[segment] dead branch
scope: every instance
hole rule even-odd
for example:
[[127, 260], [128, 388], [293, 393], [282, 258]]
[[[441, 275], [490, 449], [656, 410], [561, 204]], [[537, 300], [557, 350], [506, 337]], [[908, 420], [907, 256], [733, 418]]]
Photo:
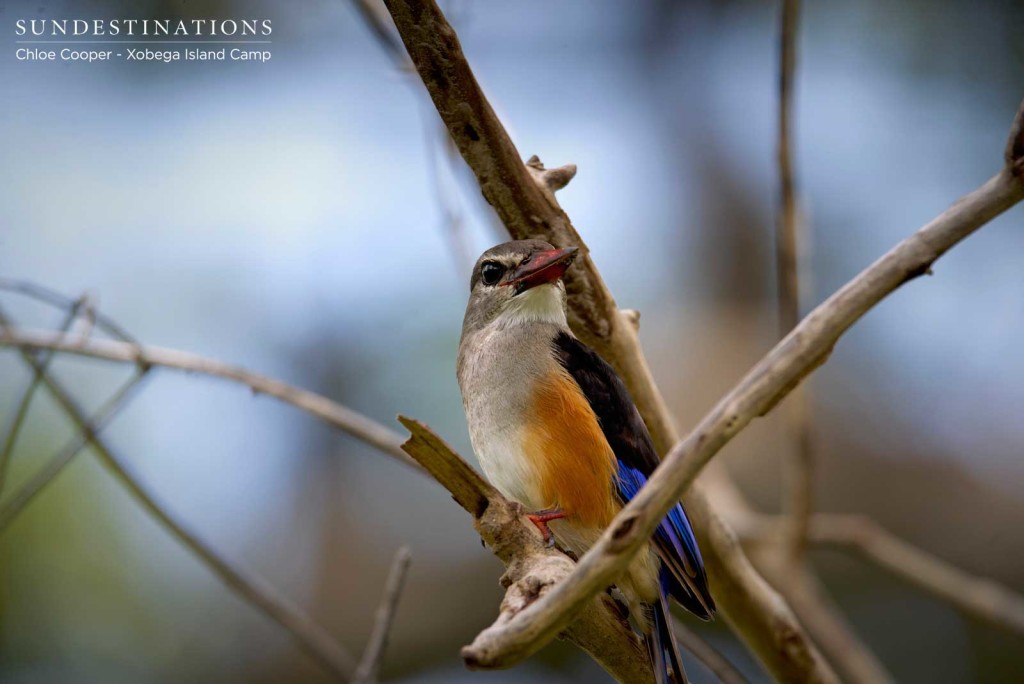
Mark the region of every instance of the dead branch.
[[[54, 290], [33, 282], [4, 277], [0, 277], [0, 291], [5, 291], [17, 294], [47, 304], [63, 311], [68, 311], [74, 308], [82, 306], [82, 299], [88, 300], [86, 296], [77, 300], [68, 297]], [[91, 308], [90, 317], [96, 328], [100, 329], [119, 340], [130, 343], [137, 343], [136, 339], [125, 330], [114, 320], [102, 312]]]
[[25, 483], [0, 507], [0, 534], [4, 531], [16, 518], [71, 462], [77, 454], [89, 444], [89, 435], [96, 435], [108, 425], [127, 404], [130, 399], [138, 390], [148, 375], [147, 370], [140, 370], [119, 387], [104, 404], [85, 424], [74, 437]]
[[746, 684], [747, 680], [728, 660], [728, 659], [694, 632], [689, 626], [674, 620], [674, 633], [678, 643], [708, 668], [721, 684]]
[[[500, 581], [506, 589], [499, 621], [509, 620], [570, 574], [574, 566], [573, 561], [557, 549], [546, 547], [535, 527], [525, 521], [522, 507], [506, 499], [486, 481], [425, 425], [417, 421], [400, 416], [399, 420], [411, 433], [403, 449], [452, 494], [454, 500], [474, 517], [474, 525], [481, 538], [507, 568]], [[648, 656], [640, 641], [628, 626], [623, 614], [605, 594], [592, 598], [576, 618], [560, 635], [586, 652], [620, 682], [654, 682], [654, 676]], [[466, 654], [466, 664], [473, 669], [478, 665]]]
[[[782, 0], [779, 39], [780, 69], [778, 103], [778, 143], [779, 208], [776, 226], [776, 258], [778, 289], [778, 320], [781, 339], [799, 322], [801, 309], [801, 276], [802, 238], [807, 226], [801, 225], [792, 149], [792, 126], [797, 34], [799, 24], [800, 0]], [[801, 561], [805, 547], [807, 522], [813, 510], [813, 487], [814, 461], [811, 442], [810, 403], [807, 386], [800, 386], [793, 391], [783, 412], [784, 425], [792, 440], [794, 453], [784, 461], [785, 483], [783, 507], [790, 515], [792, 524], [783, 541], [787, 547], [786, 552], [795, 563]]]
[[[580, 559], [574, 574], [505, 625], [489, 628], [474, 641], [475, 652], [488, 661], [506, 663], [509, 654], [530, 653], [565, 624], [582, 602], [611, 584], [653, 532], [656, 526], [714, 455], [756, 417], [764, 415], [828, 357], [836, 342], [851, 325], [896, 288], [925, 273], [942, 254], [993, 218], [1024, 198], [1024, 185], [1020, 171], [1024, 158], [1010, 158], [1009, 163], [978, 189], [966, 195], [945, 212], [872, 264], [817, 308], [745, 375], [683, 441], [672, 449], [637, 496], [618, 514], [597, 544]], [[1021, 133], [1024, 106], [1020, 107], [1007, 149], [1024, 149]]]
[[[451, 161], [454, 154], [450, 137], [434, 115], [429, 102], [424, 102], [421, 111], [424, 127], [424, 139], [428, 156], [428, 171], [442, 218], [442, 226], [453, 246], [454, 264], [457, 270], [472, 269], [473, 257], [469, 252], [465, 232], [463, 212], [456, 195], [444, 180], [444, 164]], [[397, 71], [404, 76], [415, 76], [415, 72], [396, 31], [390, 16], [379, 0], [351, 0], [376, 40], [392, 61]], [[408, 83], [412, 84], [412, 79], [407, 79]]]
[[352, 680], [352, 684], [374, 684], [378, 679], [385, 651], [400, 597], [411, 560], [411, 550], [406, 546], [401, 546], [396, 553], [387, 579], [383, 598], [377, 612], [373, 631], [362, 658]]
[[[146, 510], [236, 593], [291, 633], [297, 644], [330, 672], [342, 679], [348, 679], [355, 667], [355, 661], [330, 635], [258, 577], [240, 569], [220, 556], [212, 547], [173, 516], [142, 483], [127, 463], [113, 452], [98, 434], [77, 403], [32, 353], [28, 347], [19, 347], [19, 352], [23, 359], [34, 371], [61, 408], [87, 439], [104, 464]], [[11, 333], [9, 320], [0, 313], [0, 327], [5, 337]], [[151, 365], [138, 356], [138, 346], [127, 344], [137, 350], [132, 362], [140, 365], [140, 370]]]
[[[367, 442], [374, 446], [396, 444], [416, 459], [410, 462], [420, 471], [430, 475], [451, 492], [456, 502], [473, 515], [481, 536], [509, 568], [502, 582], [510, 582], [510, 598], [505, 602], [510, 610], [535, 597], [537, 588], [549, 586], [572, 571], [572, 561], [556, 550], [544, 548], [532, 525], [523, 526], [517, 506], [506, 500], [427, 428], [407, 419], [401, 420], [419, 439], [401, 447], [403, 436], [357, 413], [359, 427], [370, 427], [378, 439]], [[337, 417], [351, 411], [328, 399], [242, 369], [178, 351], [94, 338], [89, 340], [67, 339], [56, 333], [8, 328], [0, 331], [0, 346], [12, 346], [22, 349], [41, 349], [124, 363], [135, 363], [141, 359], [149, 367], [164, 367], [211, 375], [239, 383], [292, 404], [337, 429], [352, 433], [361, 438], [366, 430], [355, 432], [339, 425]], [[600, 596], [590, 622], [585, 614], [579, 618], [580, 628], [567, 630], [565, 637], [589, 653], [620, 681], [637, 682], [654, 681], [646, 653], [609, 598]], [[70, 459], [76, 445], [69, 445], [43, 472], [23, 489], [28, 495], [18, 496], [0, 511], [0, 528], [27, 504], [30, 497], [55, 476]], [[97, 416], [106, 415], [107, 410], [101, 409]]]
[[[809, 539], [811, 543], [837, 546], [854, 550], [915, 585], [921, 586], [973, 616], [1008, 630], [1024, 634], [1024, 599], [1003, 586], [984, 578], [974, 577], [896, 538], [869, 520], [853, 516], [814, 514]], [[135, 363], [134, 344], [115, 343], [96, 345], [96, 338], [82, 345], [74, 340], [62, 340], [58, 331], [30, 333], [9, 329], [0, 333], [0, 346], [12, 346], [30, 349], [39, 348], [127, 363]], [[448, 460], [446, 448], [441, 448], [440, 457], [430, 465], [432, 475], [452, 493], [456, 501], [476, 518], [485, 507], [494, 490], [460, 459]], [[775, 544], [780, 526], [763, 516], [749, 515], [735, 516], [743, 542], [759, 546]], [[336, 415], [336, 410], [313, 413], [328, 425], [339, 428], [328, 416]], [[102, 408], [92, 419], [94, 433], [103, 423], [100, 417], [108, 412]], [[390, 440], [401, 442], [402, 436], [376, 423], [379, 430], [390, 434]], [[196, 372], [208, 366], [201, 364], [193, 368], [184, 365], [173, 367]], [[105, 405], [109, 407], [119, 403], [116, 395]], [[297, 388], [290, 388], [285, 397], [302, 391]], [[172, 359], [190, 356], [174, 351]], [[149, 359], [147, 348], [142, 348], [141, 358]], [[226, 378], [248, 386], [244, 379]], [[320, 401], [331, 404], [330, 399], [319, 397]], [[740, 562], [728, 556], [728, 562]]]
[[[33, 397], [41, 382], [41, 372], [49, 367], [54, 355], [53, 350], [49, 350], [39, 360], [40, 371], [34, 371], [32, 377], [23, 393], [6, 431], [0, 456], [0, 494], [2, 494], [5, 482], [6, 472], [16, 443]], [[77, 319], [86, 298], [82, 297], [75, 301], [68, 309], [58, 330], [61, 335], [65, 335]]]
[[[912, 585], [922, 589], [949, 603], [967, 615], [1024, 637], [1024, 597], [992, 579], [975, 576], [899, 538], [871, 519], [857, 515], [815, 513], [810, 520], [808, 541], [812, 544], [855, 552]], [[744, 542], [757, 546], [770, 545], [778, 529], [778, 520], [764, 516], [741, 529]]]
[[[840, 610], [831, 600], [818, 578], [804, 562], [794, 563], [785, 544], [781, 544], [777, 535], [775, 548], [756, 549], [761, 553], [751, 551], [751, 555], [766, 578], [786, 599], [799, 619], [813, 639], [836, 669], [844, 683], [885, 684], [895, 681], [877, 657], [859, 638]], [[787, 517], [786, 531], [791, 530], [791, 521]]]
[[158, 366], [225, 379], [247, 386], [255, 394], [267, 395], [293, 406], [359, 439], [407, 465], [419, 469], [401, 449], [402, 436], [357, 412], [317, 394], [245, 369], [209, 358], [181, 351], [99, 338], [66, 337], [53, 332], [18, 329], [6, 329], [0, 332], [0, 346], [13, 346], [25, 349], [48, 349], [81, 356], [120, 362]]
[[[790, 603], [801, 622], [844, 680], [851, 683], [876, 684], [893, 680], [878, 659], [860, 639], [839, 610], [830, 600], [814, 572], [805, 561], [809, 520], [814, 508], [814, 476], [816, 468], [812, 437], [810, 387], [802, 384], [793, 389], [781, 411], [783, 429], [789, 438], [791, 451], [783, 459], [783, 492], [782, 509], [788, 514], [786, 527], [778, 539], [778, 549], [764, 550], [758, 557], [758, 568]], [[780, 5], [777, 153], [779, 205], [776, 223], [776, 254], [779, 338], [783, 338], [799, 323], [806, 284], [802, 277], [802, 261], [806, 256], [807, 228], [800, 211], [793, 151], [793, 109], [801, 0], [783, 0]]]
[[[411, 58], [453, 140], [477, 178], [485, 198], [492, 205], [510, 234], [515, 238], [540, 237], [558, 246], [577, 245], [581, 254], [566, 280], [570, 306], [570, 324], [576, 334], [612, 364], [623, 378], [661, 453], [667, 451], [679, 438], [670, 414], [652, 377], [639, 344], [634, 319], [621, 315], [578, 233], [555, 200], [550, 185], [536, 182], [481, 90], [463, 54], [456, 35], [434, 2], [427, 0], [385, 0]], [[725, 521], [713, 510], [703, 489], [696, 487], [685, 497], [686, 508], [698, 532], [714, 595], [727, 619], [775, 677], [782, 680], [835, 681], [835, 676], [817, 652], [782, 599], [753, 569]]]

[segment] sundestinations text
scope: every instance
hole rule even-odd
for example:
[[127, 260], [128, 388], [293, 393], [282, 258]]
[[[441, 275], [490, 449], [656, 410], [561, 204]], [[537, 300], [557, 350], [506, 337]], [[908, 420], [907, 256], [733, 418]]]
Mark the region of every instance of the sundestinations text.
[[15, 36], [58, 37], [145, 36], [202, 37], [269, 37], [272, 33], [272, 21], [268, 19], [192, 19], [188, 20], [136, 19], [16, 19], [15, 24]]

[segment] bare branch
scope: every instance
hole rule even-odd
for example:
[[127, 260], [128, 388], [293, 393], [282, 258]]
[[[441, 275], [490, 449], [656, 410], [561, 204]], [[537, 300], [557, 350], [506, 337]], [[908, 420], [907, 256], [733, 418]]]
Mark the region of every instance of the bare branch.
[[25, 349], [49, 349], [71, 354], [119, 362], [158, 366], [220, 378], [242, 384], [250, 388], [254, 394], [265, 394], [300, 409], [330, 425], [371, 445], [407, 465], [418, 468], [401, 449], [402, 436], [361, 414], [317, 394], [242, 368], [205, 357], [181, 351], [103, 339], [66, 338], [54, 332], [8, 329], [0, 332], [0, 346], [13, 346]]
[[[424, 424], [401, 416], [399, 420], [412, 434], [402, 447], [433, 477], [450, 492], [457, 503], [473, 516], [476, 530], [491, 550], [507, 567], [501, 581], [508, 591], [501, 606], [500, 621], [508, 620], [569, 575], [574, 567], [573, 561], [557, 549], [545, 547], [535, 527], [524, 520], [522, 507], [506, 499], [481, 477]], [[653, 683], [654, 676], [648, 656], [640, 641], [629, 627], [624, 615], [608, 595], [602, 594], [590, 600], [578, 616], [560, 635], [586, 652], [620, 682]], [[470, 654], [464, 654], [467, 665], [472, 668], [478, 667]]]
[[[427, 102], [422, 109], [426, 149], [429, 160], [428, 173], [436, 195], [442, 219], [442, 226], [453, 246], [453, 261], [457, 269], [472, 268], [473, 262], [467, 243], [463, 213], [457, 197], [445, 182], [443, 171], [444, 163], [450, 160], [452, 155], [450, 138]], [[414, 75], [415, 71], [396, 32], [390, 16], [379, 0], [352, 0], [379, 44], [392, 60], [396, 69], [405, 76]]]
[[882, 257], [815, 309], [735, 386], [681, 443], [674, 447], [643, 488], [616, 517], [597, 544], [582, 557], [573, 575], [497, 630], [492, 628], [478, 638], [478, 654], [485, 661], [505, 662], [510, 654], [530, 654], [565, 625], [581, 604], [613, 582], [648, 539], [669, 508], [674, 505], [710, 459], [753, 419], [766, 413], [827, 358], [838, 339], [861, 316], [899, 286], [924, 273], [946, 251], [986, 223], [1024, 198], [1024, 184], [1014, 172], [1016, 166], [1002, 168], [999, 173]]
[[[5, 434], [3, 445], [0, 451], [0, 494], [2, 494], [5, 482], [6, 472], [23, 423], [28, 414], [28, 410], [35, 392], [41, 383], [41, 372], [47, 369], [54, 356], [53, 350], [48, 350], [39, 360], [41, 370], [34, 371], [31, 379], [20, 399]], [[67, 312], [58, 330], [59, 334], [63, 337], [74, 323], [85, 300], [83, 297], [73, 303]]]
[[796, 44], [799, 21], [800, 0], [781, 0], [781, 24], [779, 44], [780, 66], [778, 104], [777, 156], [779, 183], [779, 207], [776, 229], [776, 258], [779, 300], [779, 316], [780, 338], [788, 333], [800, 320], [800, 307], [799, 261], [800, 257], [798, 215], [798, 205], [795, 174], [792, 156], [792, 133], [793, 85], [796, 60]]
[[[801, 310], [801, 239], [806, 226], [801, 226], [792, 149], [793, 99], [800, 6], [800, 0], [782, 0], [779, 39], [780, 70], [778, 104], [779, 109], [777, 146], [779, 185], [779, 209], [776, 228], [776, 257], [778, 288], [778, 321], [781, 339], [799, 322]], [[793, 441], [794, 452], [784, 463], [784, 508], [791, 516], [791, 528], [783, 538], [787, 554], [796, 562], [802, 557], [805, 547], [807, 522], [814, 507], [813, 487], [814, 475], [814, 458], [812, 450], [810, 416], [810, 401], [807, 388], [802, 386], [795, 389], [783, 414], [784, 424]]]
[[709, 644], [688, 626], [678, 621], [674, 621], [674, 634], [679, 644], [705, 665], [721, 684], [745, 684], [747, 680], [721, 653]]
[[[866, 516], [818, 513], [811, 517], [809, 540], [812, 544], [835, 547], [857, 552], [889, 572], [947, 602], [970, 616], [1024, 637], [1024, 597], [994, 580], [973, 575], [897, 537]], [[766, 544], [777, 533], [778, 523], [768, 516], [754, 520], [753, 526], [743, 527], [743, 538], [760, 546]]]
[[[773, 584], [788, 601], [796, 615], [844, 681], [853, 684], [886, 684], [895, 680], [870, 649], [863, 644], [841, 612], [833, 603], [803, 560], [794, 564], [786, 545], [778, 545], [776, 535], [774, 548], [767, 548], [760, 554], [753, 554], [766, 578]], [[791, 525], [791, 521], [786, 519], [786, 531]]]
[[[596, 269], [584, 243], [546, 185], [539, 184], [527, 168], [476, 81], [453, 30], [433, 1], [421, 0], [385, 0], [408, 52], [450, 134], [479, 182], [483, 194], [514, 238], [541, 237], [557, 246], [577, 245], [582, 252], [566, 279], [570, 305], [570, 323], [575, 333], [613, 366], [623, 378], [661, 453], [667, 451], [678, 439], [677, 429], [646, 364], [633, 323], [619, 314], [614, 300]], [[776, 678], [783, 680], [830, 681], [835, 679], [785, 604], [750, 565], [724, 520], [711, 507], [704, 491], [696, 486], [686, 497], [687, 510], [698, 532], [712, 587], [723, 614]]]
[[[804, 558], [807, 544], [807, 529], [814, 506], [815, 455], [813, 449], [810, 387], [802, 384], [794, 389], [782, 409], [781, 420], [793, 449], [783, 460], [783, 510], [788, 514], [786, 527], [778, 537], [779, 549], [762, 553], [758, 567], [787, 600], [802, 623], [844, 680], [853, 683], [876, 684], [893, 680], [881, 662], [859, 638], [837, 607], [832, 603]], [[784, 338], [799, 322], [807, 285], [801, 262], [806, 256], [807, 226], [800, 211], [793, 151], [793, 109], [801, 0], [782, 0], [780, 8], [777, 154], [779, 186], [779, 206], [776, 224], [776, 253], [779, 337]]]
[[[88, 440], [103, 462], [144, 508], [237, 594], [289, 631], [300, 647], [337, 677], [347, 679], [355, 669], [355, 661], [325, 632], [300, 610], [276, 593], [274, 589], [259, 578], [244, 571], [225, 560], [212, 547], [170, 514], [141, 482], [125, 461], [118, 457], [92, 429], [82, 410], [63, 387], [40, 363], [28, 349], [23, 347], [19, 349], [23, 358], [40, 376], [44, 385], [69, 417]], [[147, 365], [136, 348], [130, 361]], [[0, 319], [5, 337], [11, 333], [6, 319]], [[122, 341], [111, 344], [126, 345]]]
[[413, 69], [395, 32], [389, 16], [382, 5], [375, 0], [352, 0], [352, 3], [359, 12], [378, 43], [386, 52], [400, 71], [409, 72]]
[[352, 680], [353, 684], [372, 684], [377, 681], [397, 607], [411, 560], [411, 551], [408, 546], [401, 546], [396, 553], [386, 582], [384, 594], [376, 615], [373, 631], [360, 663]]
[[[76, 305], [80, 306], [80, 300], [74, 300], [60, 293], [36, 283], [22, 280], [0, 277], [0, 291], [5, 291], [17, 294], [49, 305], [67, 312]], [[137, 340], [126, 331], [115, 321], [101, 312], [93, 310], [90, 315], [96, 327], [124, 342], [137, 343]]]
[[63, 449], [58, 452], [0, 507], [0, 534], [4, 531], [40, 492], [55, 479], [80, 451], [89, 444], [90, 436], [98, 435], [126, 405], [148, 375], [145, 370], [140, 370], [124, 383], [85, 424]]

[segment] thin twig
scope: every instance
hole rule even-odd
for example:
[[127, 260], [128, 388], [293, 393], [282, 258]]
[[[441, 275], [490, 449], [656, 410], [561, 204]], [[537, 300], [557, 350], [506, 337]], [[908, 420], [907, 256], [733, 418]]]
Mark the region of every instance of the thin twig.
[[[471, 648], [474, 656], [484, 663], [507, 666], [536, 651], [563, 627], [582, 603], [614, 582], [705, 465], [726, 444], [755, 418], [763, 415], [827, 359], [838, 339], [864, 314], [901, 285], [925, 273], [938, 258], [964, 238], [1024, 198], [1024, 184], [1020, 176], [1024, 158], [1013, 158], [992, 178], [876, 261], [815, 309], [728, 392], [694, 430], [668, 454], [638, 494], [619, 513], [597, 543], [581, 559], [574, 574], [509, 621], [481, 632]], [[1024, 105], [1016, 116], [1008, 148], [1024, 147], [1021, 133]]]
[[[145, 486], [124, 460], [114, 454], [102, 439], [89, 429], [89, 424], [82, 410], [57, 380], [42, 367], [28, 348], [19, 348], [24, 361], [40, 373], [44, 385], [69, 417], [85, 435], [102, 461], [145, 509], [229, 587], [291, 633], [297, 644], [338, 678], [346, 680], [355, 669], [355, 661], [336, 641], [299, 609], [294, 606], [261, 579], [237, 567], [220, 556], [212, 547], [168, 512]], [[5, 336], [11, 333], [5, 319], [2, 323]], [[132, 362], [147, 362], [137, 357]]]
[[147, 371], [139, 371], [123, 384], [87, 422], [69, 442], [66, 446], [57, 453], [0, 507], [0, 533], [2, 533], [39, 493], [58, 476], [80, 451], [89, 444], [90, 436], [99, 434], [127, 404], [133, 394], [148, 375]]
[[718, 680], [722, 684], [746, 684], [747, 680], [721, 653], [688, 626], [677, 620], [674, 623], [674, 633], [679, 644], [703, 664]]
[[412, 72], [412, 66], [398, 37], [384, 7], [377, 0], [352, 0], [352, 3], [361, 15], [366, 25], [371, 31], [374, 37], [393, 61], [396, 67], [403, 72]]
[[[776, 231], [776, 257], [778, 288], [778, 319], [781, 338], [790, 332], [800, 319], [801, 305], [801, 242], [806, 236], [806, 226], [801, 223], [792, 148], [792, 128], [794, 87], [800, 7], [800, 0], [781, 0], [779, 51], [780, 69], [778, 103], [778, 143], [779, 207]], [[784, 425], [793, 442], [793, 454], [784, 461], [784, 510], [790, 515], [791, 527], [783, 539], [786, 554], [795, 562], [801, 561], [806, 544], [807, 522], [814, 508], [814, 456], [812, 448], [809, 388], [803, 385], [794, 390], [783, 412]]]
[[[839, 548], [855, 552], [912, 585], [922, 589], [957, 608], [967, 615], [1024, 637], [1024, 596], [991, 579], [974, 575], [896, 536], [869, 518], [857, 515], [815, 513], [810, 520], [809, 542], [816, 545]], [[762, 545], [772, 542], [780, 524], [767, 516], [742, 531], [744, 540]]]
[[[814, 508], [814, 478], [816, 465], [813, 447], [810, 387], [806, 383], [794, 388], [781, 411], [782, 423], [791, 443], [791, 451], [783, 460], [783, 508], [788, 522], [778, 540], [780, 548], [771, 552], [758, 567], [788, 601], [815, 641], [844, 680], [853, 684], [879, 684], [893, 680], [879, 660], [861, 640], [838, 608], [833, 604], [805, 559], [809, 520]], [[802, 276], [808, 228], [800, 211], [793, 151], [793, 116], [798, 34], [800, 19], [801, 0], [781, 0], [780, 7], [777, 153], [779, 186], [779, 205], [776, 226], [776, 253], [779, 337], [783, 338], [800, 322], [802, 296], [808, 287]]]
[[[441, 215], [442, 228], [453, 245], [453, 262], [458, 272], [471, 268], [473, 264], [467, 243], [462, 209], [457, 197], [445, 183], [443, 175], [443, 162], [447, 160], [450, 165], [451, 155], [448, 148], [453, 144], [442, 122], [438, 122], [428, 100], [422, 104], [421, 117], [425, 134], [425, 147], [428, 157], [427, 172], [435, 193]], [[398, 35], [390, 16], [379, 0], [352, 0], [377, 42], [392, 60], [396, 69], [404, 76], [415, 75], [415, 71]], [[416, 91], [417, 99], [423, 100], [421, 91]]]
[[798, 215], [798, 204], [794, 166], [792, 156], [792, 119], [796, 45], [799, 22], [800, 0], [781, 0], [781, 21], [779, 45], [780, 70], [779, 75], [777, 149], [779, 188], [779, 206], [776, 230], [776, 257], [779, 305], [778, 310], [780, 337], [784, 337], [800, 320], [800, 257]]
[[401, 546], [396, 553], [386, 582], [384, 594], [376, 614], [374, 628], [359, 665], [352, 679], [352, 684], [373, 684], [377, 682], [396, 611], [411, 560], [411, 551], [408, 546]]
[[[34, 282], [3, 277], [0, 277], [0, 291], [6, 291], [36, 300], [66, 311], [76, 306], [77, 301], [58, 292]], [[121, 341], [136, 344], [138, 341], [118, 324], [115, 320], [99, 311], [94, 311], [94, 318], [96, 326]]]
[[447, 162], [447, 168], [452, 171], [452, 142], [442, 124], [437, 121], [431, 108], [428, 112], [429, 101], [423, 105], [424, 142], [428, 157], [428, 174], [436, 195], [441, 215], [441, 226], [452, 246], [452, 261], [458, 273], [467, 273], [473, 268], [473, 259], [467, 243], [463, 211], [457, 197], [450, 186], [445, 180], [444, 169]]
[[[36, 391], [41, 383], [41, 371], [34, 371], [30, 380], [19, 401], [5, 434], [2, 450], [0, 454], [0, 496], [4, 488], [7, 469], [21, 429]], [[63, 337], [74, 323], [85, 300], [81, 298], [73, 303], [66, 313], [64, 319], [58, 329], [59, 333]], [[54, 350], [47, 350], [39, 359], [40, 367], [43, 371], [48, 368], [55, 354]]]
[[[785, 545], [779, 545], [776, 537], [772, 548], [764, 550], [762, 556], [755, 555], [766, 577], [787, 600], [816, 643], [836, 669], [843, 681], [852, 684], [889, 684], [895, 681], [875, 654], [863, 644], [846, 618], [830, 598], [817, 578], [803, 560], [794, 564]], [[789, 528], [790, 521], [787, 516], [785, 528]]]
[[408, 466], [420, 469], [401, 449], [402, 435], [357, 412], [317, 394], [245, 369], [205, 357], [181, 351], [104, 339], [63, 338], [51, 332], [14, 329], [0, 332], [0, 346], [14, 346], [30, 349], [52, 349], [65, 353], [120, 362], [158, 366], [225, 379], [247, 386], [255, 394], [267, 395], [293, 406], [373, 446]]

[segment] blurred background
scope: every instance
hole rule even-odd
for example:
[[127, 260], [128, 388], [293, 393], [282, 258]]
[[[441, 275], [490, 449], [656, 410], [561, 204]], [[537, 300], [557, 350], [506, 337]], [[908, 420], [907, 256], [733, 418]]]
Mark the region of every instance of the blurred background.
[[[0, 7], [5, 105], [0, 111], [0, 275], [36, 281], [75, 297], [85, 292], [141, 341], [224, 359], [318, 392], [394, 427], [397, 412], [425, 420], [468, 458], [471, 454], [453, 367], [472, 257], [505, 238], [460, 159], [453, 160], [420, 84], [399, 73], [350, 2], [182, 2], [5, 2]], [[682, 427], [690, 426], [772, 345], [776, 333], [773, 241], [777, 5], [764, 2], [492, 2], [442, 1], [481, 82], [524, 157], [537, 152], [549, 166], [578, 163], [579, 175], [559, 196], [621, 305], [643, 311], [641, 340]], [[362, 652], [395, 548], [411, 544], [414, 560], [382, 673], [388, 681], [603, 681], [604, 673], [572, 648], [556, 643], [515, 671], [491, 674], [464, 671], [457, 651], [496, 615], [501, 567], [473, 533], [469, 519], [436, 484], [305, 415], [221, 381], [161, 371], [104, 434], [167, 505], [228, 557], [252, 569], [305, 609], [352, 653]], [[821, 510], [869, 514], [895, 533], [953, 563], [1024, 592], [1024, 353], [1024, 216], [1020, 206], [990, 224], [876, 309], [852, 330], [812, 381]], [[799, 39], [795, 159], [811, 238], [806, 302], [817, 303], [887, 249], [996, 172], [1010, 121], [1024, 91], [1024, 5], [1015, 1], [806, 3]], [[328, 678], [277, 626], [235, 596], [140, 509], [86, 451], [0, 537], [0, 682], [327, 682]], [[857, 630], [901, 682], [1003, 682], [1024, 680], [1024, 640], [973, 620], [852, 555], [815, 550], [812, 560]], [[260, 63], [29, 63], [14, 60], [16, 18], [271, 18], [273, 59]], [[755, 423], [720, 455], [747, 494], [766, 511], [778, 510], [780, 460], [787, 448], [778, 419]], [[6, 493], [10, 494], [74, 434], [46, 392], [38, 392], [15, 454]], [[92, 411], [132, 369], [69, 357], [55, 360], [54, 370]], [[0, 348], [0, 417], [8, 421], [30, 376], [13, 350]], [[0, 292], [0, 304], [23, 326], [56, 327], [61, 312]], [[767, 677], [720, 623], [697, 628], [756, 682]]]

